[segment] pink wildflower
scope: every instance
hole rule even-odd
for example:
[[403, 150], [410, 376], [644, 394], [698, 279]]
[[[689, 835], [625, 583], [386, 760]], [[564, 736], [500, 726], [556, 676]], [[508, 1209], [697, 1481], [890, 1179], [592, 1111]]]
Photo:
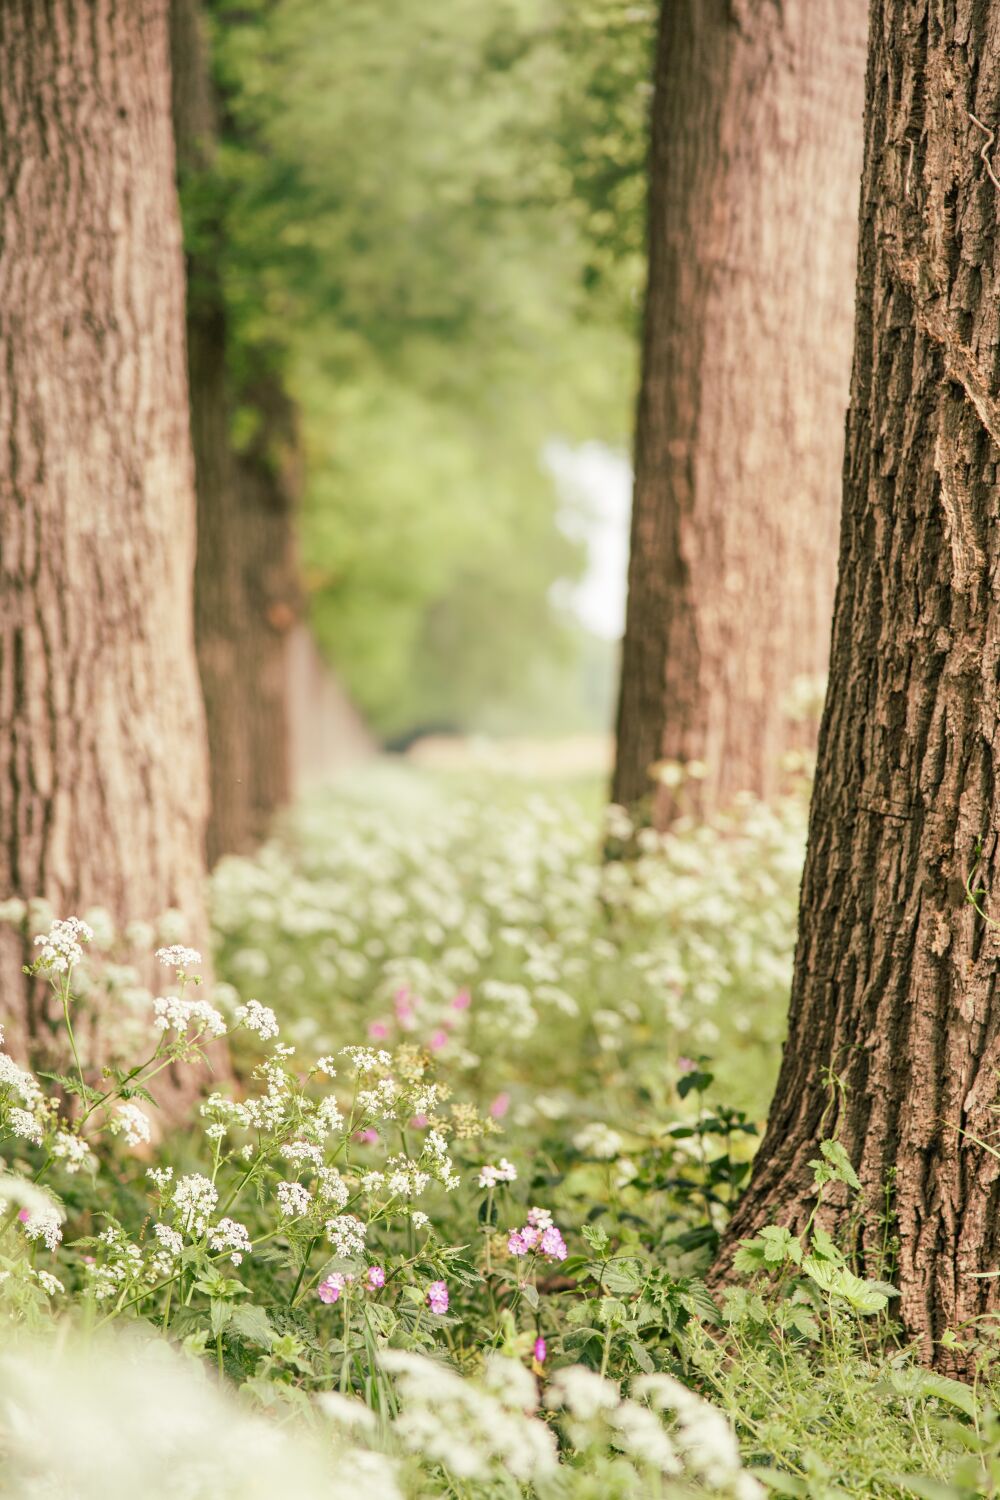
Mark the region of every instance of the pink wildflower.
[[538, 1227], [529, 1224], [522, 1228], [520, 1234], [528, 1249], [533, 1250], [537, 1248], [541, 1235], [541, 1231]]
[[687, 1057], [680, 1057], [678, 1060], [678, 1070], [682, 1073], [689, 1073], [697, 1069], [697, 1063], [693, 1060]]
[[317, 1295], [324, 1304], [332, 1304], [338, 1302], [345, 1285], [345, 1277], [339, 1273], [333, 1273], [317, 1287]]
[[471, 1004], [471, 996], [468, 990], [462, 989], [456, 994], [451, 1003], [451, 1009], [458, 1011], [463, 1011], [469, 1008]]
[[540, 1247], [543, 1254], [551, 1260], [563, 1261], [567, 1256], [567, 1248], [561, 1233], [554, 1225], [543, 1231], [541, 1235]]
[[430, 1284], [427, 1291], [427, 1301], [431, 1311], [437, 1315], [444, 1315], [449, 1309], [449, 1296], [447, 1284], [441, 1279]]
[[374, 1144], [379, 1140], [378, 1132], [373, 1128], [369, 1127], [356, 1133], [354, 1138], [357, 1142], [365, 1144]]
[[523, 1256], [527, 1254], [530, 1246], [521, 1232], [515, 1230], [510, 1233], [508, 1240], [508, 1250], [510, 1254], [517, 1256]]
[[448, 1044], [448, 1037], [447, 1032], [441, 1029], [437, 1029], [432, 1034], [428, 1042], [429, 1049], [434, 1052], [442, 1050]]
[[510, 1094], [503, 1092], [496, 1096], [489, 1107], [489, 1113], [492, 1119], [501, 1119], [507, 1114], [510, 1104]]
[[24, 1208], [19, 1210], [17, 1216], [18, 1220], [23, 1223], [27, 1223], [30, 1219], [30, 1213], [28, 1209]]
[[536, 1362], [541, 1365], [545, 1362], [547, 1355], [547, 1347], [545, 1339], [539, 1335], [534, 1342], [533, 1355]]
[[368, 1035], [371, 1040], [383, 1040], [387, 1038], [389, 1034], [389, 1028], [387, 1023], [381, 1020], [377, 1020], [370, 1023], [368, 1029]]
[[412, 998], [407, 988], [404, 987], [397, 991], [394, 997], [394, 1006], [397, 1021], [402, 1030], [413, 1030], [416, 1023]]
[[429, 1123], [427, 1115], [420, 1114], [411, 1117], [410, 1124], [413, 1129], [426, 1129]]
[[368, 1268], [367, 1275], [367, 1282], [370, 1289], [375, 1290], [381, 1289], [385, 1284], [386, 1279], [384, 1270], [379, 1265], [373, 1265]]

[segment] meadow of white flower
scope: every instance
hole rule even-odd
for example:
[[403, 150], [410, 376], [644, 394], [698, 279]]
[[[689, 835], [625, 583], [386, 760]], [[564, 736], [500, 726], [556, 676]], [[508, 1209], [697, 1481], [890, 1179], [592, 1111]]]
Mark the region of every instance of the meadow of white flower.
[[[890, 1288], [858, 1281], [835, 1244], [770, 1229], [742, 1253], [743, 1284], [716, 1303], [701, 1279], [747, 1165], [774, 1066], [789, 969], [804, 814], [795, 799], [769, 812], [749, 803], [718, 827], [681, 829], [665, 841], [612, 813], [609, 849], [633, 843], [633, 858], [600, 864], [601, 831], [579, 798], [519, 800], [498, 786], [455, 801], [432, 777], [382, 778], [369, 790], [306, 806], [255, 860], [225, 861], [213, 879], [216, 981], [205, 985], [178, 912], [116, 934], [102, 911], [55, 917], [40, 904], [5, 903], [0, 919], [25, 926], [65, 1021], [66, 1072], [37, 1075], [0, 1050], [0, 1312], [8, 1322], [0, 1365], [0, 1494], [14, 1496], [342, 1496], [641, 1500], [704, 1493], [755, 1500], [767, 1486], [783, 1494], [990, 1493], [952, 1488], [960, 1442], [928, 1426], [955, 1393], [923, 1379], [899, 1352], [873, 1356], [890, 1334]], [[185, 1121], [164, 1130], [156, 1114], [158, 1079], [198, 1072], [224, 1037], [236, 1077], [201, 1092]], [[991, 1418], [977, 1407], [978, 1475], [993, 1461]], [[858, 1486], [836, 1480], [837, 1452], [854, 1444]], [[831, 1143], [817, 1181], [851, 1181]], [[140, 983], [155, 947], [162, 994]], [[100, 1058], [90, 1056], [93, 1007], [103, 1015]], [[878, 1422], [879, 1443], [858, 1448], [858, 1424]]]

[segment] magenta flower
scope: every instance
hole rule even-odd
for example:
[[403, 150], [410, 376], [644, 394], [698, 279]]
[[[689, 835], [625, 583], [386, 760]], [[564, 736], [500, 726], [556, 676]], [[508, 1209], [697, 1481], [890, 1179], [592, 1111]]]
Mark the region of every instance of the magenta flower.
[[428, 1042], [429, 1049], [434, 1052], [442, 1050], [448, 1044], [448, 1037], [447, 1032], [441, 1029], [437, 1029], [432, 1034]]
[[415, 1129], [423, 1129], [427, 1128], [429, 1121], [426, 1115], [421, 1114], [411, 1117], [410, 1122], [410, 1126]]
[[30, 1213], [28, 1209], [23, 1208], [18, 1211], [17, 1218], [21, 1223], [27, 1223], [30, 1219]]
[[383, 1040], [387, 1038], [389, 1034], [389, 1028], [387, 1023], [381, 1020], [377, 1020], [370, 1023], [368, 1029], [368, 1035], [371, 1040]]
[[529, 1250], [535, 1250], [538, 1246], [541, 1236], [541, 1230], [536, 1226], [529, 1224], [522, 1228], [520, 1234], [526, 1245]]
[[367, 1275], [367, 1282], [370, 1289], [375, 1290], [381, 1289], [385, 1284], [386, 1279], [384, 1270], [379, 1266], [373, 1265], [368, 1268]]
[[510, 1254], [517, 1256], [523, 1256], [527, 1254], [530, 1246], [521, 1232], [515, 1230], [510, 1233], [508, 1240], [508, 1250]]
[[689, 1073], [697, 1069], [697, 1063], [693, 1060], [687, 1057], [680, 1057], [678, 1060], [678, 1070], [682, 1073]]
[[462, 989], [456, 994], [451, 1003], [452, 1010], [463, 1011], [469, 1008], [471, 1004], [471, 996], [468, 990]]
[[427, 1291], [427, 1301], [431, 1311], [438, 1316], [447, 1313], [449, 1306], [449, 1294], [447, 1284], [441, 1279], [430, 1284]]
[[534, 1358], [538, 1364], [544, 1364], [547, 1356], [547, 1347], [545, 1339], [539, 1335], [535, 1340], [533, 1352]]
[[377, 1130], [370, 1127], [356, 1132], [354, 1138], [357, 1142], [365, 1144], [375, 1144], [379, 1138]]
[[567, 1248], [559, 1229], [553, 1226], [544, 1230], [541, 1235], [540, 1250], [548, 1259], [561, 1261], [567, 1258]]
[[333, 1273], [317, 1287], [317, 1295], [324, 1304], [334, 1304], [339, 1300], [345, 1285], [345, 1277], [339, 1273]]
[[504, 1117], [508, 1111], [510, 1104], [510, 1094], [503, 1092], [496, 1096], [489, 1107], [489, 1113], [492, 1119], [500, 1119]]

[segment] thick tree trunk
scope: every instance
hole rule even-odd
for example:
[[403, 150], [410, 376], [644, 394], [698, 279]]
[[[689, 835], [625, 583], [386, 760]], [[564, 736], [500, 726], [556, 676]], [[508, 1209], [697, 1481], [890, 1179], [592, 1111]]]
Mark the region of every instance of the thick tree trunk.
[[[1000, 355], [1000, 189], [990, 150], [1000, 110], [1000, 0], [981, 5], [875, 0], [872, 10], [854, 369], [845, 470], [843, 524], [830, 679], [813, 800], [788, 1040], [766, 1136], [724, 1252], [768, 1218], [800, 1223], [811, 1205], [810, 1161], [820, 1132], [839, 1135], [863, 1182], [867, 1209], [858, 1249], [869, 1269], [880, 1269], [886, 1200], [898, 1240], [897, 1270], [905, 1328], [928, 1344], [945, 1330], [998, 1304], [1000, 1256], [1000, 1160], [995, 1152], [1000, 1091], [1000, 1006], [997, 995], [998, 933], [966, 903], [965, 883], [985, 842], [979, 875], [995, 910], [1000, 893], [1000, 719], [997, 687], [1000, 664], [1000, 403], [996, 396]], [[827, 1120], [828, 1069], [843, 1082]]]
[[251, 851], [266, 833], [275, 811], [291, 798], [291, 781], [287, 695], [288, 633], [301, 611], [293, 517], [299, 490], [299, 447], [294, 410], [276, 375], [262, 374], [251, 389], [240, 392], [240, 404], [253, 415], [257, 427], [249, 448], [237, 455], [232, 444], [233, 397], [228, 368], [228, 330], [221, 272], [225, 251], [223, 207], [213, 175], [218, 131], [217, 108], [198, 0], [171, 0], [171, 42], [174, 61], [173, 109], [182, 192], [191, 202], [193, 221], [187, 256], [189, 373], [198, 506], [195, 612], [198, 659], [205, 701], [210, 757], [209, 863], [226, 853]]
[[[194, 500], [184, 349], [184, 285], [170, 112], [170, 73], [166, 0], [140, 0], [117, 6], [72, 0], [7, 0], [0, 8], [0, 439], [0, 895], [45, 896], [61, 916], [101, 903], [121, 922], [179, 907], [190, 920], [192, 941], [204, 943], [203, 841], [206, 794], [205, 734], [192, 631]], [[0, 927], [0, 996], [15, 1048], [23, 1051], [45, 1031], [39, 991], [26, 985], [20, 967], [34, 955], [21, 936]]]
[[705, 813], [745, 788], [766, 797], [780, 786], [784, 752], [813, 742], [815, 721], [804, 730], [789, 717], [785, 698], [796, 679], [826, 672], [834, 584], [842, 433], [849, 378], [867, 0], [664, 0], [653, 113], [647, 304], [637, 429], [632, 541], [613, 797], [629, 806], [654, 791], [649, 766], [661, 760], [702, 763], [707, 774], [688, 783], [681, 798], [662, 784], [655, 789], [654, 819], [663, 827], [683, 808]]

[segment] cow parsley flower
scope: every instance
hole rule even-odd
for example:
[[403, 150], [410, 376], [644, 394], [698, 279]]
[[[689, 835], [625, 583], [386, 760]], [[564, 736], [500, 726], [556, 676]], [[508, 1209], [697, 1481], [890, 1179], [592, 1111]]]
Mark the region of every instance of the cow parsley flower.
[[34, 943], [42, 949], [37, 960], [40, 966], [56, 973], [64, 973], [83, 960], [83, 946], [93, 941], [93, 931], [87, 923], [75, 917], [52, 922], [48, 933], [37, 936]]
[[279, 1028], [274, 1010], [262, 1005], [256, 999], [251, 999], [244, 1005], [237, 1007], [235, 1013], [238, 1020], [242, 1022], [246, 1029], [256, 1034], [263, 1040], [275, 1039], [279, 1034]]
[[43, 1240], [48, 1249], [54, 1251], [63, 1239], [59, 1212], [54, 1207], [50, 1209], [40, 1209], [30, 1213], [24, 1224], [24, 1233], [29, 1240]]
[[44, 1291], [50, 1296], [59, 1293], [65, 1293], [65, 1287], [61, 1280], [46, 1270], [35, 1268], [29, 1268], [33, 1277], [38, 1281]]
[[155, 955], [162, 965], [168, 968], [172, 967], [185, 972], [202, 962], [202, 955], [197, 950], [180, 944], [176, 944], [157, 949]]
[[210, 1217], [218, 1202], [218, 1193], [213, 1184], [201, 1174], [191, 1174], [179, 1179], [174, 1190], [173, 1201], [182, 1229], [197, 1236], [204, 1234]]
[[285, 1217], [299, 1217], [307, 1213], [312, 1203], [312, 1196], [306, 1187], [296, 1182], [282, 1181], [277, 1184], [276, 1193], [280, 1216]]
[[74, 1174], [96, 1162], [86, 1142], [76, 1135], [69, 1132], [59, 1131], [54, 1136], [50, 1148], [53, 1157], [63, 1161], [68, 1173]]
[[120, 1103], [117, 1108], [115, 1117], [109, 1128], [113, 1134], [122, 1134], [127, 1145], [135, 1147], [148, 1143], [151, 1138], [151, 1126], [147, 1115], [134, 1103], [129, 1101]]
[[354, 1215], [347, 1214], [338, 1216], [326, 1221], [325, 1228], [336, 1255], [346, 1259], [363, 1253], [365, 1246], [367, 1226]]
[[153, 1001], [155, 1016], [154, 1027], [162, 1032], [172, 1029], [180, 1036], [186, 1036], [190, 1027], [198, 1034], [206, 1031], [210, 1036], [217, 1037], [224, 1035], [227, 1029], [226, 1023], [221, 1013], [206, 1001], [173, 997], [158, 997]]
[[248, 1230], [243, 1224], [228, 1217], [223, 1217], [209, 1233], [208, 1237], [210, 1248], [217, 1252], [228, 1252], [231, 1263], [237, 1266], [241, 1264], [244, 1254], [252, 1253], [252, 1245]]
[[41, 1124], [33, 1114], [26, 1110], [16, 1107], [11, 1109], [8, 1116], [10, 1127], [14, 1134], [36, 1145], [41, 1145], [43, 1137], [43, 1130]]

